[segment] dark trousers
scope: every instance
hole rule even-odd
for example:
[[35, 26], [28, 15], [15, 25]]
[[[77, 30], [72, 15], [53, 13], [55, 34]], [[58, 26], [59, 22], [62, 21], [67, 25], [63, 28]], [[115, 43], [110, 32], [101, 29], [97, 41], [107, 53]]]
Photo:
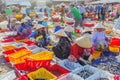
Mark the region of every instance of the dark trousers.
[[100, 13], [98, 13], [98, 18], [100, 21]]

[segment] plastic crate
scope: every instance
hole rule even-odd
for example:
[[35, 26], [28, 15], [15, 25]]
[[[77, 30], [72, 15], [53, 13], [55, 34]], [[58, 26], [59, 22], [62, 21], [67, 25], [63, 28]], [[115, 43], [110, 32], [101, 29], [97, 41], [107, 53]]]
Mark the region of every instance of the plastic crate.
[[28, 59], [37, 60], [51, 60], [52, 59], [54, 54], [52, 53], [54, 52], [45, 51], [41, 51], [43, 52], [37, 53], [28, 57]]
[[79, 76], [75, 74], [69, 73], [71, 74], [69, 74], [58, 79], [59, 80], [85, 80]]
[[[95, 73], [99, 71], [100, 70], [96, 68], [89, 65], [87, 65], [81, 68], [78, 68], [71, 72], [74, 74], [77, 74], [84, 70], [91, 71], [93, 74], [88, 77], [88, 78], [95, 74]], [[84, 79], [81, 75], [80, 77], [82, 77]], [[86, 77], [86, 79], [87, 79], [87, 78]]]
[[16, 47], [12, 45], [7, 45], [9, 46], [2, 46], [3, 50], [7, 51], [8, 50], [15, 49]]
[[118, 53], [120, 52], [120, 47], [110, 46], [109, 45], [109, 49], [111, 52]]
[[98, 51], [94, 51], [92, 55], [91, 60], [93, 60], [99, 58], [102, 54], [102, 52]]
[[94, 23], [85, 23], [84, 26], [89, 27], [94, 27]]
[[40, 68], [39, 70], [32, 72], [27, 75], [30, 79], [31, 80], [36, 80], [34, 79], [40, 78], [48, 80], [57, 80], [57, 77], [44, 68]]
[[24, 43], [28, 45], [33, 45], [36, 44], [32, 41], [25, 41]]
[[9, 42], [15, 42], [15, 39], [13, 38], [9, 39], [7, 39], [0, 41], [4, 43]]
[[95, 80], [101, 78], [106, 78], [110, 80], [114, 80], [114, 75], [111, 74], [105, 71], [100, 70], [99, 72], [98, 70], [98, 72], [87, 79], [85, 80]]
[[11, 71], [5, 74], [1, 75], [0, 76], [0, 80], [12, 80], [16, 78], [15, 72], [13, 71]]
[[19, 51], [27, 48], [23, 47], [19, 47], [21, 48], [17, 48], [10, 50], [4, 51], [3, 53], [5, 60], [9, 62], [9, 57], [7, 57], [11, 54], [16, 53], [14, 52]]
[[66, 69], [56, 64], [53, 65], [47, 68], [50, 72], [59, 78], [60, 77], [68, 74], [69, 73], [71, 72]]
[[72, 71], [79, 67], [83, 67], [78, 63], [72, 62], [67, 59], [65, 60], [63, 60], [58, 63], [59, 65], [70, 71]]
[[15, 64], [25, 62], [25, 60], [23, 60], [32, 54], [32, 52], [31, 51], [25, 50], [21, 50], [19, 51], [9, 55], [8, 57], [11, 62]]

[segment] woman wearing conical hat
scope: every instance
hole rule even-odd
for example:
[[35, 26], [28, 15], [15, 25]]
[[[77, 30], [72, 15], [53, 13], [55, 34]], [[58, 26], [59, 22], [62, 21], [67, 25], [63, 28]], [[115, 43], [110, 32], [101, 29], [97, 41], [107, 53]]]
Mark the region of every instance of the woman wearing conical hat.
[[64, 31], [65, 30], [61, 29], [59, 30], [54, 33], [57, 39], [58, 37], [59, 40], [56, 46], [52, 47], [54, 48], [52, 49], [56, 57], [60, 59], [67, 59], [69, 55], [70, 51], [71, 44], [69, 39], [67, 35]]
[[72, 45], [69, 58], [68, 57], [69, 60], [74, 62], [78, 62], [82, 65], [84, 65], [91, 62], [91, 56], [93, 51], [92, 48], [92, 44], [89, 36], [87, 35], [83, 35], [83, 36], [76, 39], [74, 44]]
[[98, 23], [94, 28], [95, 30], [92, 35], [92, 45], [94, 46], [96, 50], [101, 50], [99, 51], [103, 50], [102, 51], [106, 49], [108, 46], [108, 38], [104, 31], [105, 30], [104, 26], [100, 23]]

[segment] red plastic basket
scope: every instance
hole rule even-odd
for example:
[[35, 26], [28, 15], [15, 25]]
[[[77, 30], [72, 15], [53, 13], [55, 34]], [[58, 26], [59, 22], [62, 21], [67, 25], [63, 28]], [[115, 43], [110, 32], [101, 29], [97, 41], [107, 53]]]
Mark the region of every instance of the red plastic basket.
[[75, 22], [66, 22], [66, 24], [71, 25], [75, 24], [73, 23]]
[[56, 64], [54, 65], [53, 65], [49, 67], [46, 68], [53, 74], [59, 78], [68, 74], [69, 73], [71, 72], [62, 67]]
[[33, 71], [42, 67], [46, 67], [51, 65], [50, 64], [51, 60], [34, 60], [26, 59], [26, 66], [28, 66], [29, 70], [29, 71]]
[[11, 38], [12, 39], [8, 39], [2, 40], [3, 43], [10, 42], [15, 42], [15, 39]]
[[94, 27], [94, 23], [85, 23], [84, 26], [89, 27]]
[[33, 45], [36, 44], [32, 41], [27, 41], [23, 43], [25, 43], [25, 44], [29, 45]]
[[120, 46], [120, 39], [118, 38], [112, 38], [111, 43], [110, 41], [110, 46]]
[[51, 60], [41, 60], [37, 61], [33, 60], [27, 60], [27, 58], [25, 63], [15, 64], [14, 67], [18, 69], [16, 70], [22, 70], [30, 72], [38, 69], [42, 67], [46, 67], [51, 65], [50, 64]]

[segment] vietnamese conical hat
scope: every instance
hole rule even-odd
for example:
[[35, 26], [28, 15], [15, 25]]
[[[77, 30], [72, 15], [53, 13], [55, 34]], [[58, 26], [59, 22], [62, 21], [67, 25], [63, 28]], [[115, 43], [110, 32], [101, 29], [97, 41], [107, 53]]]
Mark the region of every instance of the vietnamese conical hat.
[[105, 28], [101, 23], [97, 23], [99, 24], [96, 24], [94, 28], [97, 29], [95, 28], [100, 28], [105, 29]]
[[77, 45], [83, 48], [91, 48], [92, 46], [91, 40], [90, 40], [89, 36], [85, 35], [81, 37], [76, 39], [75, 42]]
[[75, 29], [71, 26], [66, 26], [64, 30], [64, 31], [69, 32], [73, 32], [74, 30]]
[[64, 37], [68, 37], [66, 33], [65, 33], [63, 29], [61, 29], [54, 33], [55, 35]]

